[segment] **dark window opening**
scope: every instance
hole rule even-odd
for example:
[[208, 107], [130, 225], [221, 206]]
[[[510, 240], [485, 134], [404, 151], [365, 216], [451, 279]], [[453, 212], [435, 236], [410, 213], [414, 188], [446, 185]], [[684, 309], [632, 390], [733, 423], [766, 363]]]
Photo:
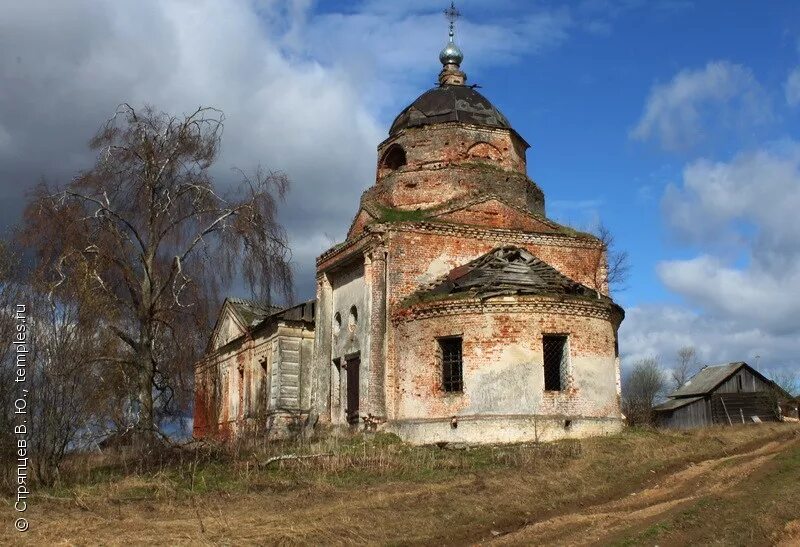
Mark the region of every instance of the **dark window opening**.
[[739, 375], [737, 377], [737, 388], [738, 392], [742, 392], [743, 390], [743, 386], [742, 377], [743, 376]]
[[360, 386], [360, 358], [357, 357], [346, 361], [347, 402], [346, 415], [347, 422], [351, 424], [357, 424], [359, 420]]
[[406, 165], [406, 154], [403, 148], [396, 144], [392, 144], [384, 155], [380, 166], [391, 170], [395, 170], [404, 165]]
[[562, 391], [564, 383], [563, 378], [566, 367], [567, 349], [567, 336], [561, 335], [544, 335], [543, 340], [544, 374], [544, 389], [547, 391]]
[[463, 392], [462, 350], [462, 338], [458, 337], [444, 338], [438, 340], [441, 354], [442, 372], [442, 387], [445, 392]]
[[343, 385], [341, 361], [339, 357], [332, 360], [332, 365], [334, 368], [334, 377], [336, 382], [330, 392], [330, 402], [332, 408], [338, 408], [341, 403], [341, 391]]
[[357, 309], [354, 304], [350, 309], [348, 321], [348, 327], [350, 332], [354, 332], [358, 321], [358, 313]]
[[260, 361], [261, 373], [261, 379], [259, 399], [258, 403], [260, 406], [260, 410], [266, 411], [269, 403], [269, 382], [267, 360], [268, 359], [264, 358]]
[[241, 404], [240, 413], [242, 415], [246, 415], [248, 410], [247, 408], [248, 404], [247, 397], [247, 392], [246, 387], [244, 381], [244, 372], [243, 368], [238, 370], [239, 380], [239, 391]]
[[339, 312], [336, 312], [334, 316], [333, 331], [333, 335], [338, 335], [340, 331], [342, 322], [341, 315]]

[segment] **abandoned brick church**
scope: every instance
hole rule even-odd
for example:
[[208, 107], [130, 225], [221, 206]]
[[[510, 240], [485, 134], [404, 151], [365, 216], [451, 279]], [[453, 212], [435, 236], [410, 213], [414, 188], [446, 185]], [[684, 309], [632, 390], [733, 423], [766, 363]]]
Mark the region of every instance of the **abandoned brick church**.
[[206, 356], [196, 368], [195, 437], [229, 438], [244, 432], [277, 436], [323, 429], [341, 431], [369, 429], [391, 432], [412, 443], [459, 442], [512, 442], [586, 436], [616, 431], [622, 427], [617, 332], [625, 313], [608, 295], [606, 248], [598, 238], [563, 226], [545, 217], [545, 194], [527, 175], [526, 150], [530, 147], [495, 106], [468, 84], [460, 67], [464, 56], [454, 43], [451, 23], [450, 41], [440, 55], [439, 85], [421, 95], [395, 118], [387, 139], [378, 145], [376, 182], [364, 193], [345, 240], [317, 258], [316, 299], [287, 309], [272, 309], [234, 298], [224, 303]]

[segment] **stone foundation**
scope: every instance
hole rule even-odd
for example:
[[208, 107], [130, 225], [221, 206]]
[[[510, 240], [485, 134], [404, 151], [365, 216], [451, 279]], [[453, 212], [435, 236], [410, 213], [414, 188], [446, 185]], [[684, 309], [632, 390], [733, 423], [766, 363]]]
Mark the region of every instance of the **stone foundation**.
[[384, 431], [396, 434], [404, 441], [417, 445], [443, 443], [485, 444], [495, 443], [543, 442], [569, 438], [580, 438], [618, 433], [625, 426], [622, 417], [608, 418], [566, 416], [498, 415], [486, 415], [484, 416], [465, 416], [442, 420], [408, 420], [387, 422], [383, 427]]

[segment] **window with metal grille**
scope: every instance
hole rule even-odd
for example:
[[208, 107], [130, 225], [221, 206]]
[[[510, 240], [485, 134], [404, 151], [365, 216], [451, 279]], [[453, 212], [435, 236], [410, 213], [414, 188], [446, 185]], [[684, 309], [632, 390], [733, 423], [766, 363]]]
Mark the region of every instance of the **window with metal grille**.
[[547, 391], [562, 391], [564, 384], [564, 377], [566, 369], [567, 359], [567, 335], [543, 335], [543, 342], [544, 372], [544, 389]]
[[442, 387], [445, 392], [463, 392], [462, 356], [462, 337], [450, 337], [448, 338], [442, 338], [438, 340], [441, 355], [442, 371]]

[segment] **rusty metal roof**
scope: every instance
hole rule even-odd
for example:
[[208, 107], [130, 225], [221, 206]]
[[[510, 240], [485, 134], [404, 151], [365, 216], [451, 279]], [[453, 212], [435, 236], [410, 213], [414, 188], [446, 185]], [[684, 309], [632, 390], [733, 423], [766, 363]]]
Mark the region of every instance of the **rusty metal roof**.
[[[598, 298], [598, 293], [594, 290], [570, 279], [526, 250], [515, 246], [499, 247], [480, 257], [464, 265], [455, 268], [446, 275], [433, 283], [430, 287], [417, 292], [411, 297], [426, 298], [463, 293], [467, 293], [479, 298], [487, 298], [503, 295], [568, 295]], [[602, 296], [605, 301], [609, 298]]]
[[441, 85], [425, 92], [399, 114], [395, 119], [389, 131], [390, 136], [405, 128], [447, 122], [459, 122], [484, 126], [510, 129], [511, 125], [502, 113], [487, 99], [471, 87], [462, 85]]

